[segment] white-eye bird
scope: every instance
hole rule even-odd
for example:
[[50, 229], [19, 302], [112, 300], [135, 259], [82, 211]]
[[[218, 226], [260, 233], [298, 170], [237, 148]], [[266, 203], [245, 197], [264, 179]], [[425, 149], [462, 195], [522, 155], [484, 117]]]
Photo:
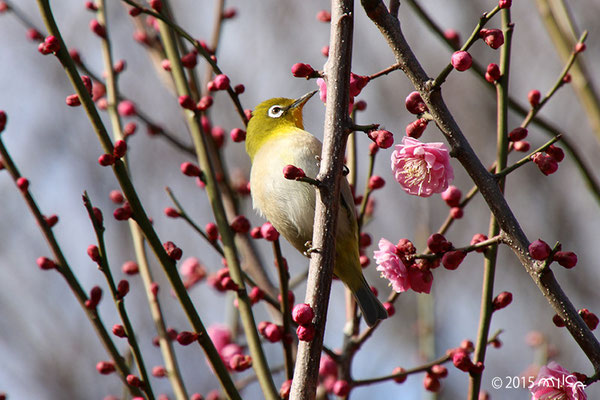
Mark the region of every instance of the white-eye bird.
[[[246, 150], [252, 162], [250, 183], [253, 206], [280, 232], [283, 237], [302, 253], [306, 253], [308, 244], [312, 241], [316, 196], [315, 187], [309, 183], [286, 179], [283, 172], [285, 166], [292, 165], [302, 169], [308, 177], [314, 178], [318, 175], [322, 143], [315, 137], [303, 129], [302, 109], [305, 104], [316, 92], [311, 92], [297, 99], [275, 98], [263, 102], [256, 107], [247, 127]], [[338, 215], [334, 274], [341, 279], [353, 294], [361, 310], [366, 323], [371, 326], [380, 320], [388, 317], [386, 310], [371, 290], [363, 275], [359, 259], [358, 227], [353, 198], [347, 179], [343, 178], [340, 185], [341, 201]]]

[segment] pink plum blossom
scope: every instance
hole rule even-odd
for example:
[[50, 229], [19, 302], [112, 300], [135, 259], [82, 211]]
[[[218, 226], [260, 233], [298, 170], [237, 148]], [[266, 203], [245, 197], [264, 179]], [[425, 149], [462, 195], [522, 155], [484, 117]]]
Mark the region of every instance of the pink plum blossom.
[[407, 193], [423, 197], [428, 197], [435, 193], [440, 193], [446, 190], [454, 177], [452, 168], [449, 161], [449, 152], [446, 146], [442, 143], [423, 143], [416, 139], [408, 137], [404, 137], [401, 144], [396, 145], [391, 157], [391, 165], [395, 178]]
[[406, 291], [411, 287], [408, 270], [397, 253], [396, 246], [387, 240], [383, 238], [379, 242], [379, 250], [375, 251], [374, 255], [377, 265], [377, 270], [381, 272], [382, 277], [383, 277], [390, 281], [390, 284], [395, 291], [399, 293]]
[[556, 362], [552, 361], [547, 365], [540, 368], [537, 378], [533, 383], [529, 389], [532, 394], [532, 400], [548, 400], [552, 399], [571, 400], [586, 400], [587, 396], [584, 391], [585, 385], [581, 382], [577, 380], [576, 376], [565, 369]]

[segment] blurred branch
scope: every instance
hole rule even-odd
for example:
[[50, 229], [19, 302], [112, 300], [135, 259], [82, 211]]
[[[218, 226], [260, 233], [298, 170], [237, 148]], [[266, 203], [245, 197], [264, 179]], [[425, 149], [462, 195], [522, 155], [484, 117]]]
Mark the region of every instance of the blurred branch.
[[[573, 50], [576, 40], [576, 33], [573, 31], [571, 18], [565, 6], [561, 1], [551, 0], [536, 0], [536, 4], [542, 20], [551, 39], [561, 59], [564, 61], [568, 60]], [[573, 87], [582, 105], [586, 112], [591, 125], [596, 134], [596, 138], [600, 141], [600, 97], [587, 67], [584, 63], [583, 57], [576, 60], [572, 69]]]
[[530, 257], [528, 250], [529, 242], [506, 201], [493, 176], [486, 170], [468, 142], [447, 107], [439, 90], [432, 90], [431, 81], [416, 58], [405, 39], [397, 19], [390, 15], [381, 0], [360, 0], [369, 17], [380, 30], [390, 46], [398, 62], [402, 64], [402, 69], [420, 94], [439, 128], [445, 136], [452, 149], [452, 154], [463, 166], [480, 190], [491, 211], [496, 217], [502, 230], [506, 236], [510, 247], [555, 311], [564, 319], [571, 334], [591, 362], [596, 372], [600, 369], [600, 344], [582, 319], [569, 299], [562, 290], [550, 269], [542, 270], [543, 265]]
[[328, 91], [325, 120], [324, 139], [320, 169], [317, 180], [323, 183], [316, 191], [317, 193], [312, 244], [318, 251], [311, 254], [305, 302], [313, 307], [315, 314], [315, 335], [312, 341], [299, 343], [299, 345], [290, 398], [294, 400], [307, 400], [315, 398], [318, 381], [319, 362], [322, 349], [335, 255], [335, 237], [338, 209], [340, 205], [340, 181], [342, 174], [347, 136], [351, 121], [348, 115], [349, 95], [349, 84], [352, 55], [353, 23], [353, 0], [332, 0], [331, 5], [331, 20], [329, 58], [325, 68]]

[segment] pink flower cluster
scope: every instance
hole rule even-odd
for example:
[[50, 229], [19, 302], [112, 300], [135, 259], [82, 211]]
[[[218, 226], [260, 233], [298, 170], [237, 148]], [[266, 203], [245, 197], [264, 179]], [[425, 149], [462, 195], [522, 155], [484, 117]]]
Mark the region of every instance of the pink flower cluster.
[[423, 264], [418, 265], [412, 260], [408, 256], [415, 253], [416, 250], [410, 241], [402, 238], [397, 247], [386, 239], [382, 238], [379, 242], [379, 250], [374, 252], [374, 257], [377, 264], [376, 269], [381, 272], [382, 277], [390, 281], [390, 284], [395, 291], [399, 293], [412, 289], [416, 292], [423, 293], [429, 293], [433, 282], [433, 276], [428, 267]]
[[579, 380], [577, 376], [564, 368], [556, 362], [552, 361], [547, 365], [540, 368], [537, 378], [529, 389], [532, 394], [532, 400], [558, 399], [567, 400], [586, 400], [588, 395], [584, 392], [585, 384]]
[[402, 140], [402, 144], [396, 145], [391, 157], [391, 167], [395, 178], [405, 191], [409, 194], [424, 197], [428, 197], [435, 193], [440, 193], [446, 190], [454, 177], [452, 166], [450, 164], [449, 152], [446, 146], [442, 143], [423, 143], [416, 139], [405, 136]]
[[228, 327], [219, 324], [210, 326], [207, 330], [209, 336], [218, 352], [228, 369], [239, 372], [247, 369], [251, 367], [252, 363], [250, 356], [243, 354], [243, 350], [241, 346], [233, 342], [232, 343], [231, 333]]

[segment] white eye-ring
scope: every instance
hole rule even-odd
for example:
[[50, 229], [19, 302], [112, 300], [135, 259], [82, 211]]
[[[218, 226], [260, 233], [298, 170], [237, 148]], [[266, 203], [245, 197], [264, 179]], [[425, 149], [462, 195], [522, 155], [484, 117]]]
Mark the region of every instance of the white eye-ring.
[[268, 111], [268, 116], [272, 118], [278, 118], [282, 116], [284, 112], [284, 110], [281, 106], [277, 105], [273, 105], [275, 106], [270, 107]]

